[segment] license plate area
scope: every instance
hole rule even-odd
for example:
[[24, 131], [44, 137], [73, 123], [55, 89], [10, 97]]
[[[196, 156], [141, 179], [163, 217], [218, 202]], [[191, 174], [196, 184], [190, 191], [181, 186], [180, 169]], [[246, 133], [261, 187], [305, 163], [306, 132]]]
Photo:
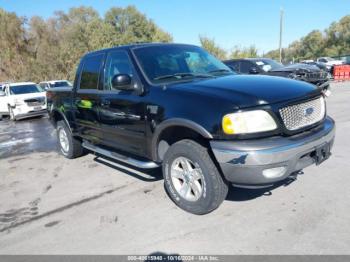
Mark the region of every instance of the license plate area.
[[41, 110], [43, 108], [41, 106], [38, 106], [33, 108], [35, 111]]
[[326, 143], [319, 146], [317, 147], [315, 151], [313, 156], [315, 160], [316, 165], [319, 165], [330, 157], [331, 154], [330, 149], [330, 143]]

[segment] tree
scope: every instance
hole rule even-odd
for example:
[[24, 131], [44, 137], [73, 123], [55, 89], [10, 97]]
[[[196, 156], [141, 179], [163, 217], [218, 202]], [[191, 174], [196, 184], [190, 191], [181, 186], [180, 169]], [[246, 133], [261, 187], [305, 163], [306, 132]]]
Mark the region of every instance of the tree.
[[219, 59], [224, 60], [222, 59], [226, 59], [226, 51], [215, 43], [215, 40], [204, 36], [199, 36], [199, 39], [202, 47], [208, 51], [210, 53], [215, 56]]
[[238, 58], [251, 58], [258, 57], [258, 52], [257, 48], [253, 45], [249, 46], [251, 47], [243, 48], [239, 46], [236, 46], [233, 48], [229, 57], [233, 59]]
[[[350, 14], [340, 19], [340, 21], [332, 23], [327, 29], [323, 31], [315, 30], [312, 31], [304, 37], [294, 42], [284, 49], [283, 56], [285, 62], [294, 60], [298, 61], [308, 59], [315, 59], [322, 56], [338, 56], [343, 55], [350, 54]], [[268, 57], [275, 58], [276, 50], [271, 50], [267, 55]]]

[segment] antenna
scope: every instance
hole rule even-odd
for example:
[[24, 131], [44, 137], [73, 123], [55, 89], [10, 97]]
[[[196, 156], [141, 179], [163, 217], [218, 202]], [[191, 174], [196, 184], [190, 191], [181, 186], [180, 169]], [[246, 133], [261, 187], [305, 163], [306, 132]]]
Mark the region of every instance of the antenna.
[[282, 62], [282, 41], [283, 25], [283, 19], [284, 11], [282, 7], [281, 6], [280, 13], [280, 28], [279, 45], [279, 58], [281, 64]]

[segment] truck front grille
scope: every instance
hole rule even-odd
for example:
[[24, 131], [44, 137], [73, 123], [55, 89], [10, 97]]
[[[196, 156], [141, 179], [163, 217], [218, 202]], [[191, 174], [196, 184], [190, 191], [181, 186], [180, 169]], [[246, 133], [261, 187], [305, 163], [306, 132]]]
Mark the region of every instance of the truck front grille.
[[280, 114], [285, 126], [288, 130], [293, 131], [309, 126], [316, 123], [320, 121], [324, 118], [325, 114], [325, 99], [321, 96], [316, 99], [285, 107], [279, 110]]
[[45, 105], [45, 98], [31, 98], [33, 99], [28, 99], [24, 100], [27, 104], [29, 106], [40, 106]]

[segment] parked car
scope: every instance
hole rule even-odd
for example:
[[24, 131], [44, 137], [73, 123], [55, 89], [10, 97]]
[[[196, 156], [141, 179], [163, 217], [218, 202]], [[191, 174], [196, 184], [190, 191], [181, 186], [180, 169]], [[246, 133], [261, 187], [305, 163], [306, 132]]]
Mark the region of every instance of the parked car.
[[333, 77], [332, 74], [333, 70], [333, 66], [325, 64], [325, 63], [320, 62], [316, 62], [312, 60], [305, 60], [300, 62], [303, 64], [311, 65], [313, 66], [317, 66], [319, 69], [324, 71], [327, 72], [327, 78], [330, 79]]
[[88, 53], [81, 60], [72, 89], [68, 88], [49, 89], [47, 93], [49, 117], [57, 131], [60, 152], [67, 158], [81, 157], [85, 149], [139, 168], [149, 169], [162, 166], [165, 186], [171, 199], [182, 209], [195, 214], [205, 214], [217, 208], [227, 196], [229, 182], [240, 187], [258, 188], [267, 187], [312, 164], [320, 164], [329, 157], [335, 134], [335, 123], [326, 113], [326, 103], [321, 90], [308, 83], [280, 77], [240, 75], [234, 74], [228, 67], [201, 48], [193, 45], [151, 43], [122, 46]]
[[318, 62], [326, 64], [328, 66], [340, 65], [344, 64], [344, 61], [340, 60], [337, 60], [333, 58], [329, 57], [321, 57], [317, 59], [316, 62]]
[[49, 88], [64, 87], [72, 87], [72, 83], [66, 80], [50, 80], [52, 81], [47, 81], [41, 82], [40, 81], [39, 86], [45, 90], [48, 90]]
[[247, 58], [245, 59], [235, 59], [223, 61], [223, 62], [235, 71], [241, 74], [261, 74], [265, 75], [285, 77], [308, 82], [315, 85], [322, 90], [329, 90], [329, 83], [328, 79], [327, 72], [321, 70], [317, 67], [303, 64], [294, 64], [286, 66], [271, 59], [265, 58]]
[[46, 106], [46, 93], [38, 86], [34, 83], [30, 82], [22, 82], [16, 83], [6, 84], [4, 88], [0, 93], [0, 115], [10, 115], [10, 120], [16, 120], [29, 117], [43, 115], [47, 113]]

